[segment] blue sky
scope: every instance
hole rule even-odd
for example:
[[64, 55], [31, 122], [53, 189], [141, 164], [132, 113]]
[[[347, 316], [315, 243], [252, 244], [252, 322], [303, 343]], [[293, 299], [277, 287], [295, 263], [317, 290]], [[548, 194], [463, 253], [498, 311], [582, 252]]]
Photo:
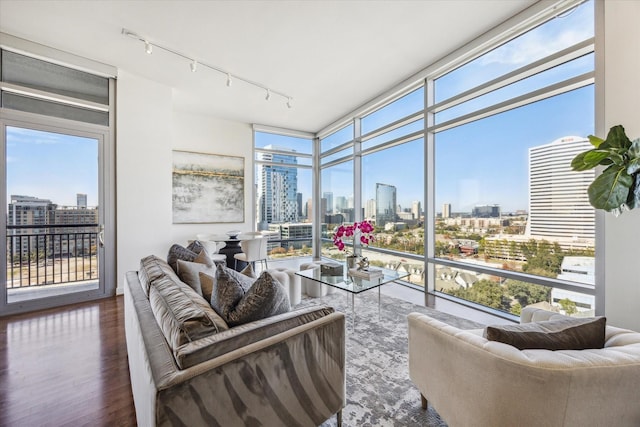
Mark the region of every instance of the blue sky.
[[98, 142], [94, 139], [66, 135], [13, 127], [7, 127], [7, 197], [14, 195], [26, 195], [50, 200], [54, 203], [66, 206], [75, 206], [77, 202], [76, 193], [86, 193], [88, 206], [97, 206], [98, 172]]
[[[452, 203], [452, 211], [470, 211], [475, 204], [500, 204], [504, 212], [527, 208], [528, 148], [549, 143], [564, 136], [586, 136], [594, 132], [593, 87], [591, 86], [466, 125], [436, 134], [436, 212], [440, 211], [443, 203]], [[50, 199], [61, 205], [76, 205], [76, 193], [88, 193], [88, 205], [97, 205], [97, 144], [95, 140], [8, 127], [7, 136], [7, 194], [21, 194]], [[442, 100], [583, 40], [593, 36], [593, 3], [588, 3], [551, 21], [438, 79], [435, 85], [436, 102]], [[375, 184], [379, 182], [397, 186], [397, 202], [404, 208], [409, 208], [413, 200], [421, 200], [424, 209], [423, 195], [424, 165], [422, 139], [363, 157], [363, 203], [375, 196]], [[436, 123], [594, 69], [593, 57], [589, 56], [567, 64], [437, 115]], [[381, 110], [363, 118], [362, 126], [365, 133], [422, 108], [423, 89], [419, 89]], [[335, 198], [353, 196], [352, 163], [322, 171], [323, 191], [332, 191]], [[311, 143], [305, 140], [262, 133], [255, 139], [258, 146], [271, 144], [293, 148], [301, 152], [311, 153]], [[298, 175], [299, 190], [305, 201], [311, 197], [311, 172], [305, 171]], [[353, 129], [350, 127], [323, 141], [323, 150], [352, 138]]]

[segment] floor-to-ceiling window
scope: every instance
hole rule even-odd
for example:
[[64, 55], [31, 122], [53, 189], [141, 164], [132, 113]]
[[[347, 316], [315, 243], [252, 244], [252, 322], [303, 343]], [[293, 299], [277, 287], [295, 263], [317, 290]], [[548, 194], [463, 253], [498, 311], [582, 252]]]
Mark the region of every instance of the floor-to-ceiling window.
[[433, 123], [428, 129], [433, 138], [434, 216], [435, 249], [431, 261], [435, 265], [434, 290], [517, 315], [524, 306], [534, 304], [551, 305], [569, 314], [594, 314], [595, 212], [588, 202], [587, 189], [594, 177], [594, 171], [574, 172], [570, 166], [572, 158], [591, 147], [586, 137], [594, 132], [594, 40], [593, 3], [588, 2], [547, 21], [449, 72], [432, 78], [433, 97], [426, 111], [433, 116]]
[[313, 144], [312, 135], [299, 132], [255, 126], [254, 132], [255, 200], [255, 216], [256, 230], [262, 232], [269, 240], [268, 248], [269, 258], [274, 259], [302, 256], [310, 256], [312, 252], [312, 162]]
[[593, 171], [578, 173], [570, 170], [570, 159], [590, 146], [585, 138], [594, 132], [594, 2], [574, 2], [524, 13], [510, 28], [494, 32], [482, 42], [473, 43], [424, 70], [412, 84], [392, 88], [376, 98], [385, 102], [372, 101], [319, 133], [320, 192], [323, 256], [339, 259], [343, 256], [331, 243], [332, 230], [341, 223], [366, 219], [374, 222], [376, 239], [363, 253], [375, 264], [408, 269], [412, 274], [410, 281], [440, 295], [488, 307], [516, 316], [525, 305], [540, 304], [570, 314], [586, 315], [595, 311], [595, 213], [588, 203], [586, 188], [594, 178]]
[[[113, 149], [112, 133], [114, 80], [107, 75], [99, 75], [79, 69], [77, 64], [62, 65], [55, 60], [42, 60], [50, 51], [53, 59], [58, 55], [55, 51], [7, 36], [7, 47], [1, 51], [0, 72], [2, 87], [0, 105], [0, 140], [3, 168], [0, 198], [6, 205], [6, 213], [2, 220], [2, 236], [7, 242], [0, 270], [3, 276], [0, 314], [33, 310], [115, 294], [114, 262]], [[87, 66], [91, 62], [77, 57], [82, 66]], [[31, 49], [40, 52], [37, 58], [28, 54]]]
[[[357, 252], [368, 258], [371, 265], [395, 269], [404, 269], [410, 273], [410, 283], [424, 285], [424, 120], [424, 88], [420, 85], [353, 120], [349, 125], [320, 138], [320, 153], [323, 236], [323, 255], [335, 259], [342, 259], [346, 254], [332, 244], [331, 237], [336, 226], [366, 220], [373, 224], [375, 239], [363, 247], [356, 248]], [[354, 249], [347, 246], [349, 253]]]

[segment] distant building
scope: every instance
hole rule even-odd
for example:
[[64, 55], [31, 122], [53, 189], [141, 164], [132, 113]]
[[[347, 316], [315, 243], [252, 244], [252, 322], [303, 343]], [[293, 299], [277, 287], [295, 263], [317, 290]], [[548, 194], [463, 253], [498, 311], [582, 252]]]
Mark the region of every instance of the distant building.
[[298, 218], [302, 218], [307, 216], [303, 212], [303, 204], [302, 200], [303, 194], [299, 192], [298, 192], [296, 196], [297, 200], [298, 216]]
[[545, 237], [551, 236], [569, 239], [595, 239], [595, 210], [589, 203], [587, 189], [596, 176], [593, 169], [581, 172], [572, 171], [571, 161], [578, 154], [586, 150], [593, 148], [587, 138], [569, 136], [555, 140], [551, 143], [529, 148], [529, 220], [526, 231], [527, 235]]
[[444, 203], [443, 206], [442, 214], [442, 218], [450, 218], [451, 216], [451, 204], [449, 203]]
[[400, 220], [406, 221], [410, 221], [414, 219], [415, 218], [413, 213], [411, 212], [398, 212], [397, 215]]
[[337, 196], [335, 199], [335, 211], [337, 212], [341, 212], [349, 208], [347, 201], [347, 198], [344, 196]]
[[501, 215], [500, 206], [496, 204], [492, 205], [479, 205], [475, 206], [472, 210], [472, 217], [483, 218], [499, 218]]
[[396, 187], [388, 184], [376, 183], [376, 225], [383, 226], [388, 222], [395, 222], [396, 218]]
[[[595, 284], [595, 257], [573, 256], [565, 256], [561, 265], [561, 272], [558, 276], [558, 279], [566, 280], [593, 285]], [[593, 315], [595, 308], [595, 296], [580, 293], [557, 288], [552, 288], [551, 297], [551, 301], [553, 305], [559, 306], [561, 300], [568, 299], [575, 303], [577, 311], [586, 315]]]
[[[58, 207], [49, 200], [30, 196], [18, 195], [11, 195], [8, 206], [7, 225], [9, 227], [7, 231], [8, 242], [7, 249], [9, 257], [22, 256], [28, 256], [29, 251], [35, 251], [40, 247], [44, 248], [45, 234], [47, 234], [47, 228], [40, 227], [48, 224], [51, 213]], [[11, 228], [11, 226], [27, 226], [29, 225], [40, 226], [35, 228]]]
[[[73, 255], [88, 254], [96, 243], [96, 228], [99, 220], [97, 208], [81, 207], [60, 207], [47, 199], [40, 199], [32, 196], [12, 195], [8, 208], [8, 224], [7, 236], [10, 237], [7, 247], [9, 257], [28, 256], [30, 252], [50, 255], [65, 254]], [[86, 195], [78, 195], [78, 203], [86, 202]], [[9, 226], [20, 226], [25, 228], [13, 228]], [[85, 223], [87, 227], [77, 227]], [[79, 196], [84, 196], [83, 201]], [[34, 226], [33, 228], [24, 226]]]
[[422, 215], [421, 202], [419, 201], [413, 201], [412, 204], [411, 212], [413, 213], [414, 219], [419, 220], [421, 220], [420, 219]]
[[370, 199], [366, 201], [364, 209], [364, 215], [365, 219], [375, 219], [376, 209], [376, 200], [374, 199]]
[[87, 208], [87, 194], [85, 194], [77, 193], [77, 207], [80, 208]]
[[326, 200], [327, 209], [327, 213], [333, 213], [334, 211], [333, 197], [333, 193], [331, 192], [323, 192], [322, 198]]
[[[306, 245], [307, 247], [311, 247], [312, 233], [312, 229], [313, 225], [310, 223], [286, 223], [282, 224], [269, 224], [269, 230], [274, 236], [278, 236], [282, 241], [282, 247], [286, 249], [291, 247], [299, 249]], [[291, 238], [293, 240], [286, 241]]]
[[257, 160], [271, 164], [260, 164], [257, 179], [258, 183], [257, 187], [259, 204], [258, 209], [258, 221], [263, 229], [265, 224], [293, 222], [298, 222], [297, 168], [284, 164], [297, 164], [297, 158], [294, 150], [268, 145], [266, 149], [276, 149], [280, 151], [290, 151], [292, 155], [265, 152], [257, 153]]

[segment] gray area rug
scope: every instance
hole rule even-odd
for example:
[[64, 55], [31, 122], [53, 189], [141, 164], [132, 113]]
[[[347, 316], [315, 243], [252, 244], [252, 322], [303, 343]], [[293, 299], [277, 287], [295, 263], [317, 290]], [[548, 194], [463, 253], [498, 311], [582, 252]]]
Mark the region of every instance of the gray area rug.
[[[420, 312], [462, 329], [470, 329], [484, 327], [478, 323], [457, 317], [391, 297], [382, 295], [380, 311], [378, 311], [378, 293], [375, 289], [355, 295], [355, 325], [353, 320], [350, 294], [340, 291], [322, 298], [305, 298], [299, 306], [325, 303], [347, 315], [346, 346], [347, 384], [347, 404], [343, 411], [343, 426], [413, 426], [446, 427], [445, 423], [430, 405], [426, 412], [421, 409], [420, 393], [409, 378], [408, 367], [408, 346], [407, 315], [412, 312]], [[337, 418], [333, 417], [321, 425], [324, 427], [335, 426]]]

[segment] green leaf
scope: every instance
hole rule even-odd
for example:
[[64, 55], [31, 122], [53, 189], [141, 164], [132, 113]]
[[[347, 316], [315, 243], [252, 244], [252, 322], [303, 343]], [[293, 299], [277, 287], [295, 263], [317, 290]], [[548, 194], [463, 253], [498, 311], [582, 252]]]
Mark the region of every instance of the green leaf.
[[589, 201], [595, 208], [610, 211], [620, 206], [627, 201], [629, 189], [633, 183], [633, 177], [629, 175], [623, 167], [613, 165], [604, 170], [602, 174], [598, 176], [588, 188]]
[[624, 130], [624, 127], [620, 125], [617, 125], [610, 128], [609, 132], [605, 140], [598, 148], [604, 149], [607, 148], [622, 148], [627, 149], [631, 147], [632, 143], [627, 136]]
[[584, 159], [585, 165], [588, 165], [588, 168], [592, 168], [600, 164], [603, 160], [608, 159], [611, 153], [606, 150], [591, 150], [586, 152]]
[[571, 166], [574, 171], [583, 171], [589, 169], [593, 167], [586, 164], [585, 159], [586, 155], [592, 151], [594, 150], [590, 150], [588, 151], [582, 152], [575, 156], [571, 163]]
[[589, 135], [588, 138], [590, 142], [594, 147], [598, 148], [604, 141], [603, 139], [593, 135]]

